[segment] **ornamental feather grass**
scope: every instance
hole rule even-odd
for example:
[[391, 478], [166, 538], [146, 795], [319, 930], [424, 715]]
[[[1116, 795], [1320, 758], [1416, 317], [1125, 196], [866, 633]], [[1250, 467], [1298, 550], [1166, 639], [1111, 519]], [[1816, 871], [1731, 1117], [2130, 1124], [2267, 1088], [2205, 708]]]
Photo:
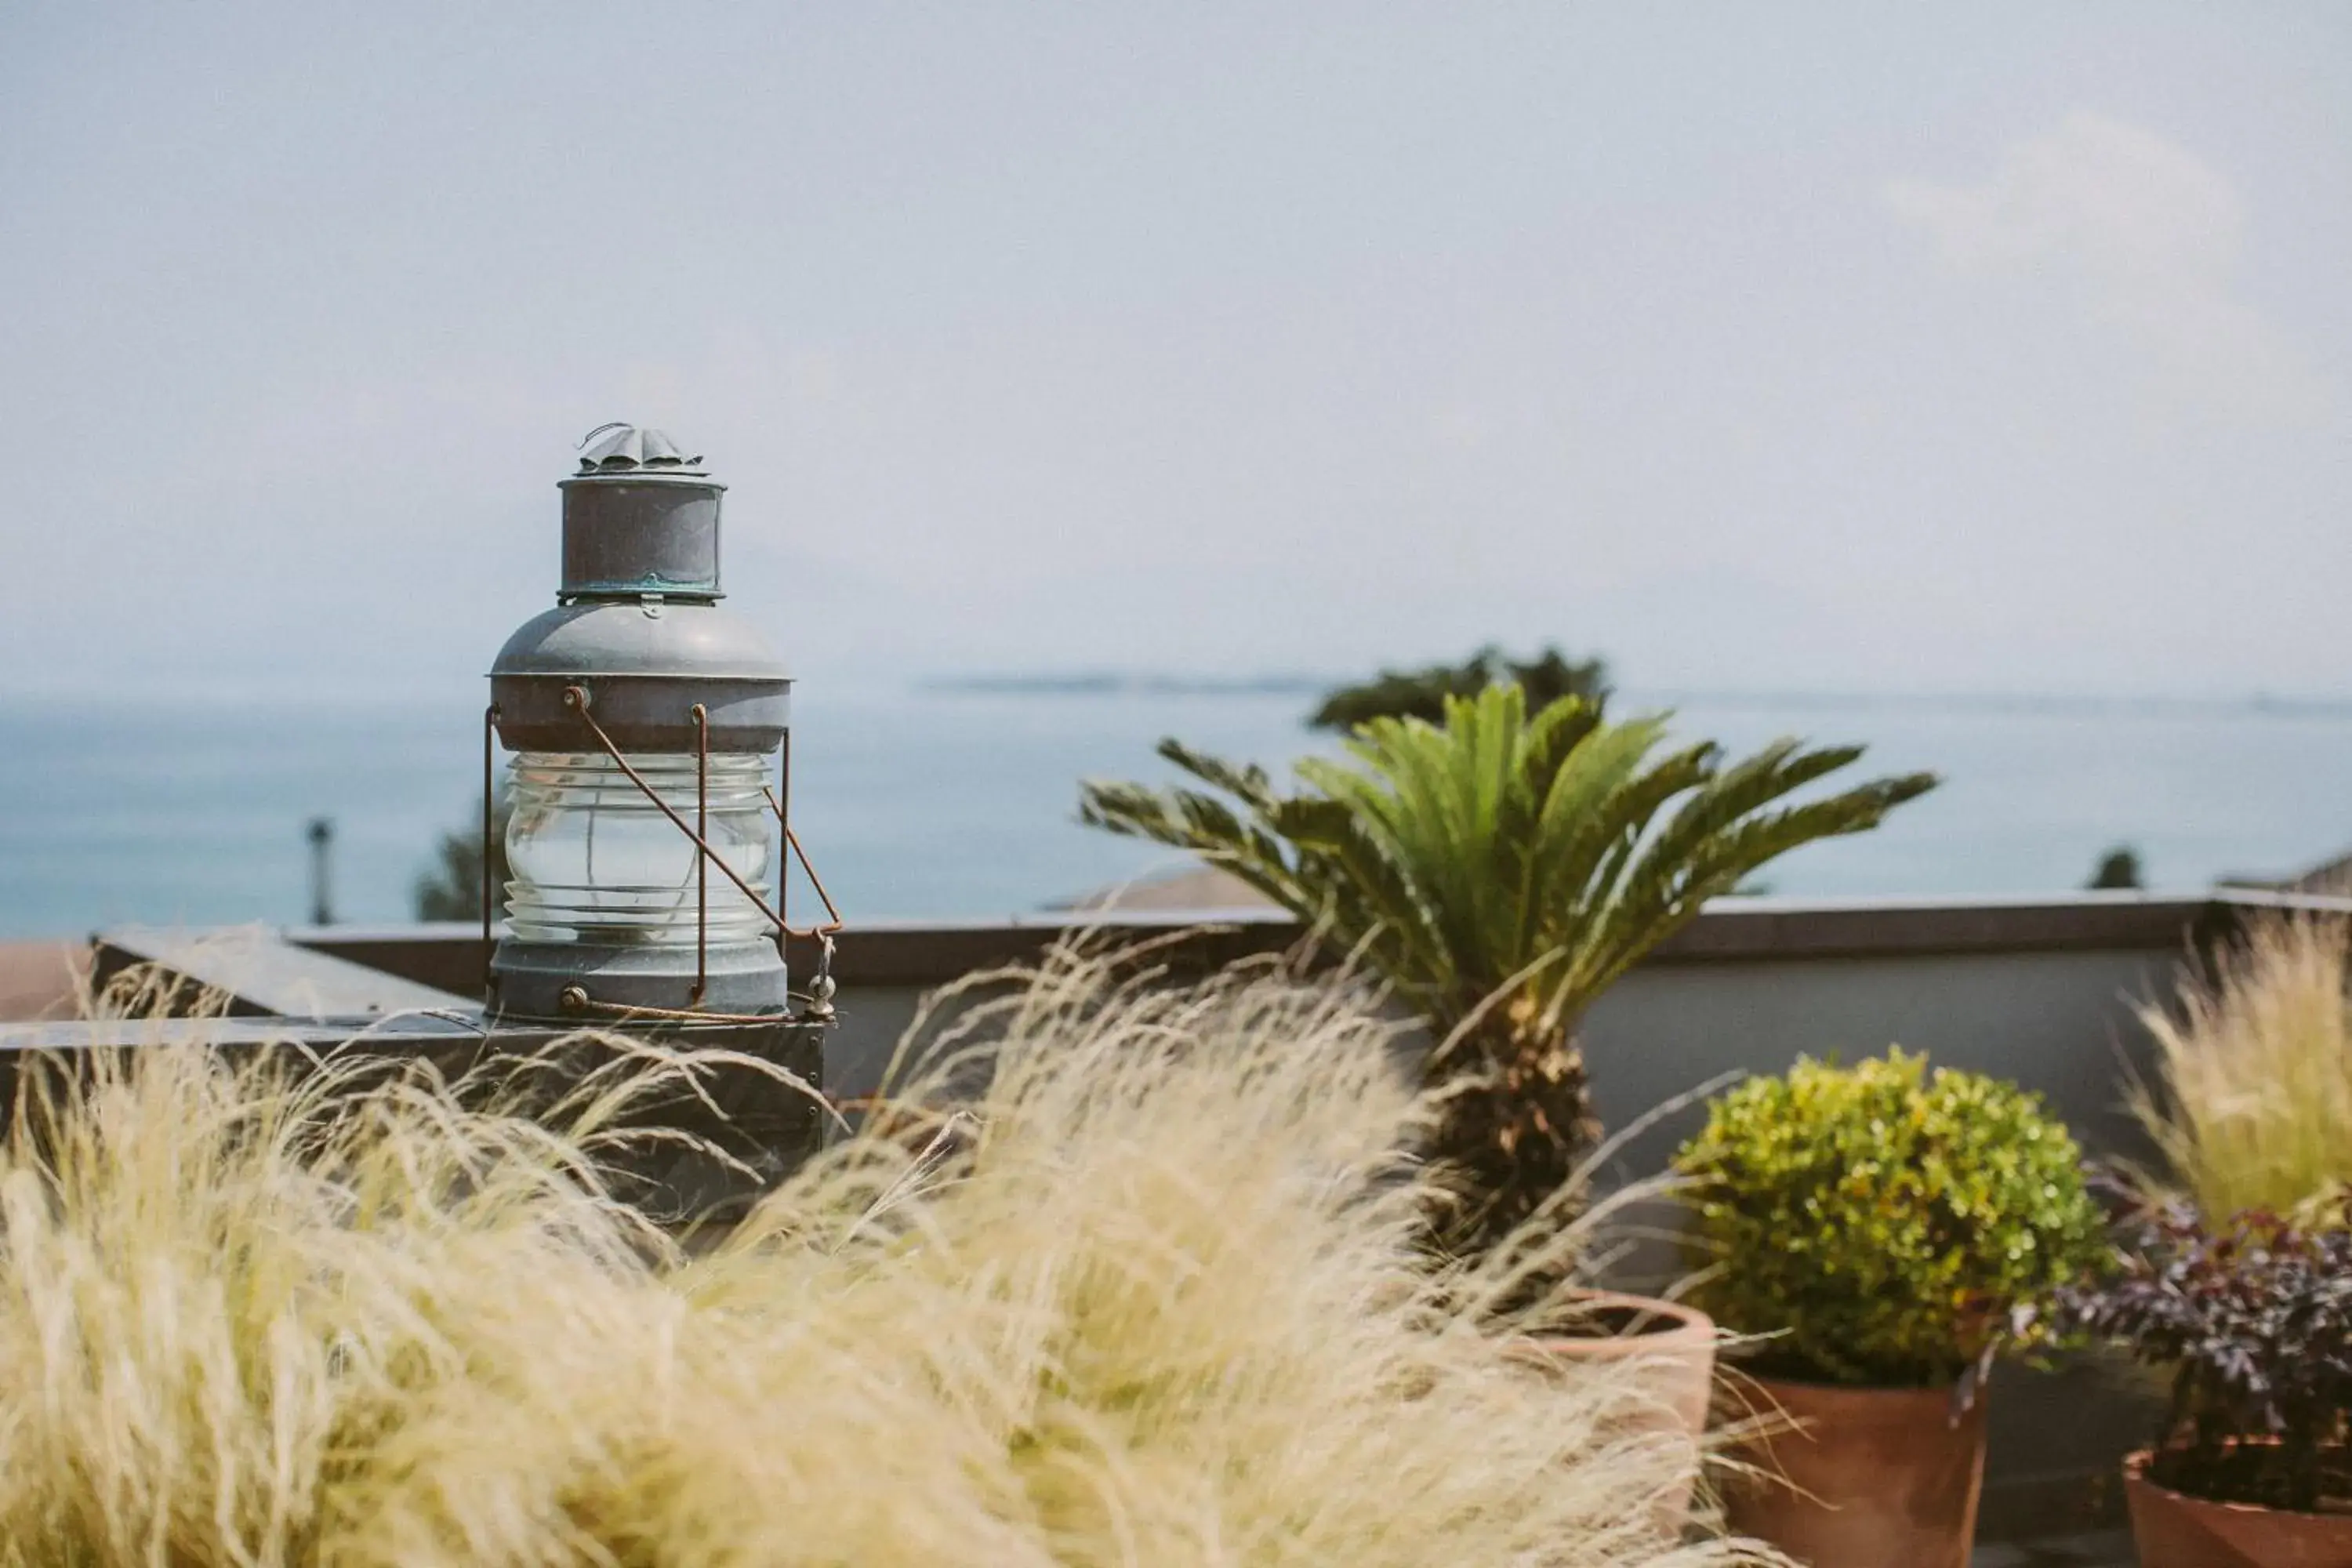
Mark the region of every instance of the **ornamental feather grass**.
[[1427, 1110], [1391, 1068], [1391, 1027], [1336, 986], [1260, 969], [1174, 988], [1116, 978], [1130, 969], [1066, 952], [1038, 973], [976, 987], [924, 1027], [928, 1051], [877, 1111], [727, 1231], [688, 1248], [614, 1195], [630, 1107], [709, 1072], [695, 1056], [593, 1039], [446, 1082], [426, 1065], [342, 1055], [320, 1064], [165, 1045], [25, 1072], [0, 1162], [0, 1564], [203, 1568], [232, 1564], [1052, 1564], [1645, 1565], [1686, 1568], [1762, 1559], [1734, 1542], [1665, 1539], [1658, 1510], [1689, 1479], [1694, 1455], [1640, 1420], [1641, 1384], [1623, 1371], [1536, 1374], [1512, 1357], [1487, 1318], [1496, 1282], [1431, 1270], [1414, 1252], [1429, 1178], [1395, 1156]]
[[2138, 1016], [2156, 1043], [2155, 1081], [2130, 1084], [2127, 1103], [2168, 1167], [2170, 1179], [2150, 1177], [2152, 1187], [2174, 1186], [2217, 1225], [2244, 1210], [2264, 1210], [2309, 1221], [2346, 1223], [2352, 1182], [2352, 931], [2342, 920], [2282, 917], [2256, 921], [2219, 958], [2210, 976], [2184, 981], [2173, 1006], [2146, 1005]]

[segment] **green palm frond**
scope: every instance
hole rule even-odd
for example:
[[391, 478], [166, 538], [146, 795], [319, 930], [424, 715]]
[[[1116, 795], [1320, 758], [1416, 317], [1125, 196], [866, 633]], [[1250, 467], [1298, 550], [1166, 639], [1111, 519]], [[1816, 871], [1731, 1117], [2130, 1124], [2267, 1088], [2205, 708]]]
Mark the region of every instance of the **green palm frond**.
[[1860, 759], [1862, 750], [1780, 740], [1729, 764], [1712, 742], [1662, 752], [1666, 715], [1608, 722], [1591, 701], [1571, 696], [1528, 715], [1519, 689], [1496, 685], [1474, 696], [1447, 698], [1443, 726], [1417, 719], [1377, 719], [1357, 728], [1340, 758], [1297, 763], [1298, 794], [1279, 794], [1264, 768], [1233, 764], [1168, 742], [1160, 753], [1215, 793], [1095, 782], [1084, 786], [1082, 821], [1194, 852], [1243, 877], [1304, 919], [1326, 919], [1333, 935], [1352, 942], [1392, 926], [1426, 967], [1389, 977], [1412, 994], [1478, 999], [1539, 958], [1564, 949], [1571, 961], [1537, 980], [1544, 1009], [1570, 1026], [1599, 991], [1717, 897], [1775, 858], [1814, 839], [1863, 831], [1937, 782], [1927, 773], [1884, 779], [1792, 805], [1790, 796]]
[[[1590, 1004], [1652, 949], [1762, 866], [1807, 842], [1866, 830], [1937, 782], [1925, 773], [1884, 778], [1832, 794], [1799, 799], [1801, 792], [1859, 760], [1862, 750], [1780, 740], [1731, 763], [1711, 742], [1665, 751], [1668, 715], [1607, 721], [1597, 701], [1570, 695], [1530, 713], [1519, 687], [1501, 684], [1444, 700], [1443, 722], [1382, 716], [1357, 727], [1339, 757], [1297, 763], [1297, 792], [1281, 793], [1262, 767], [1234, 765], [1168, 741], [1160, 752], [1203, 789], [1090, 782], [1083, 787], [1082, 821], [1190, 851], [1235, 874], [1307, 922], [1332, 946], [1360, 952], [1443, 1035], [1490, 1000], [1500, 1040], [1485, 1050], [1496, 1082], [1554, 1084], [1571, 1102], [1539, 1109], [1534, 1125], [1590, 1129], [1580, 1068], [1570, 1039]], [[1525, 1130], [1499, 1133], [1513, 1161]]]

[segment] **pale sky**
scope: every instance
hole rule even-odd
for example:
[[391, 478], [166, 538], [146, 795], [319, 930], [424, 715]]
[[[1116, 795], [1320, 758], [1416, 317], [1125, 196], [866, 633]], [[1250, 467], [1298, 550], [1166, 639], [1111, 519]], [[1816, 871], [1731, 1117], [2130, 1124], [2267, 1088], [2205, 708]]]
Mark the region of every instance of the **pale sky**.
[[0, 427], [9, 447], [0, 691], [462, 693], [554, 584], [557, 492], [576, 437], [615, 417], [669, 428], [729, 479], [729, 586], [814, 679], [1072, 668], [1323, 671], [1550, 638], [1610, 656], [1629, 683], [1745, 689], [2352, 693], [2352, 5], [154, 5], [14, 0], [0, 11]]

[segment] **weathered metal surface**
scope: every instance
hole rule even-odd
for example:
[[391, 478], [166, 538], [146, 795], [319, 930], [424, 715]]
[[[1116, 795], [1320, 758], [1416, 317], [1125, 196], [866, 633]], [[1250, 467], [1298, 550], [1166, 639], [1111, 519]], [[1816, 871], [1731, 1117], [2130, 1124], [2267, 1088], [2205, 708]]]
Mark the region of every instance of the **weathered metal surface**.
[[187, 1005], [204, 991], [220, 994], [230, 1015], [301, 1020], [377, 1017], [406, 1011], [474, 1010], [477, 1001], [325, 953], [289, 943], [276, 931], [259, 926], [196, 931], [126, 927], [100, 933], [94, 947], [94, 979], [102, 986], [134, 966], [150, 965], [182, 977]]
[[651, 477], [621, 480], [600, 478], [564, 480], [561, 592], [567, 597], [630, 597], [648, 594], [710, 600], [720, 596], [719, 514], [721, 484]]
[[478, 995], [488, 956], [489, 943], [482, 940], [479, 921], [470, 920], [378, 925], [338, 924], [332, 927], [289, 927], [280, 933], [289, 943], [341, 958], [457, 994]]
[[[695, 955], [692, 949], [520, 941], [510, 937], [498, 942], [492, 958], [492, 1001], [501, 1017], [572, 1023], [577, 1026], [613, 1021], [606, 1008], [703, 1009], [715, 1015], [782, 1015], [789, 1004], [786, 963], [772, 940], [709, 945], [703, 963], [703, 995], [694, 997]], [[582, 1005], [568, 1004], [563, 994], [576, 987], [584, 994]]]
[[700, 457], [683, 454], [663, 432], [611, 425], [583, 458], [579, 474], [560, 482], [562, 498], [562, 598], [631, 598], [648, 594], [708, 601], [720, 596], [720, 500], [726, 487], [702, 471]]
[[686, 454], [665, 432], [614, 420], [590, 432], [582, 444], [586, 449], [579, 463], [580, 473], [625, 473], [638, 470], [700, 473], [703, 458], [698, 454]]
[[788, 668], [748, 623], [719, 606], [691, 604], [592, 603], [551, 608], [519, 628], [498, 655], [489, 673], [499, 741], [509, 751], [581, 750], [581, 729], [563, 695], [573, 685], [589, 690], [593, 711], [625, 751], [689, 752], [697, 742], [692, 710], [698, 703], [709, 714], [711, 749], [730, 752], [775, 752], [789, 724], [792, 679]]
[[[634, 1149], [619, 1143], [612, 1172], [619, 1194], [664, 1221], [704, 1218], [746, 1205], [822, 1146], [834, 1116], [822, 1102], [824, 1028], [782, 1019], [760, 1025], [630, 1024], [625, 1034], [684, 1050], [705, 1048], [739, 1059], [709, 1059], [699, 1072], [699, 1091], [683, 1083], [635, 1101], [613, 1125], [646, 1134]], [[10, 1101], [26, 1061], [37, 1058], [69, 1074], [102, 1050], [204, 1048], [235, 1060], [280, 1053], [290, 1070], [354, 1057], [382, 1060], [388, 1068], [426, 1061], [446, 1081], [480, 1070], [495, 1077], [498, 1059], [528, 1056], [555, 1062], [557, 1071], [533, 1074], [551, 1100], [611, 1055], [610, 1037], [560, 1027], [493, 1025], [477, 1009], [459, 1005], [430, 1012], [309, 1019], [262, 1016], [146, 1018], [0, 1026], [0, 1104]], [[509, 1110], [536, 1114], [534, 1103], [507, 1100]]]
[[562, 480], [562, 568], [556, 606], [532, 618], [508, 638], [489, 670], [499, 739], [509, 751], [576, 750], [580, 728], [564, 695], [573, 686], [587, 689], [599, 719], [623, 750], [684, 752], [698, 742], [692, 710], [698, 704], [708, 716], [709, 748], [727, 753], [776, 751], [789, 724], [790, 670], [758, 627], [719, 607], [719, 485], [663, 433], [617, 424], [604, 428], [573, 477]]
[[67, 1055], [109, 1049], [201, 1046], [233, 1053], [259, 1047], [286, 1047], [325, 1051], [367, 1032], [389, 1043], [408, 1044], [420, 1037], [474, 1049], [479, 1039], [478, 1032], [456, 1030], [445, 1020], [425, 1020], [420, 1028], [411, 1029], [411, 1015], [394, 1019], [361, 1018], [316, 1022], [257, 1016], [88, 1019], [0, 1025], [0, 1059], [37, 1051]]

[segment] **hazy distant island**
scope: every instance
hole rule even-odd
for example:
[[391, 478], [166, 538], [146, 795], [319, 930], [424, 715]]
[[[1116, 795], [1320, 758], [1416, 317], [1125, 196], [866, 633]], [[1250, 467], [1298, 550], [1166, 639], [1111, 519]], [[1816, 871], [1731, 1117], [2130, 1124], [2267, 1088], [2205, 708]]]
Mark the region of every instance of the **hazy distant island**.
[[[2352, 717], [2352, 697], [2335, 695], [2113, 693], [2065, 692], [1803, 690], [1638, 688], [1623, 691], [1624, 700], [1644, 707], [1675, 708], [1684, 704], [1847, 710], [1875, 709], [2085, 717], [2169, 714], [2339, 720]], [[1342, 678], [1292, 672], [1216, 675], [1144, 671], [1069, 670], [924, 677], [913, 682], [918, 690], [940, 694], [1066, 696], [1277, 696], [1319, 700], [1344, 684]]]
[[1236, 676], [1210, 676], [1104, 671], [1072, 671], [929, 678], [918, 682], [919, 689], [937, 692], [981, 694], [1200, 696], [1261, 695], [1318, 696], [1334, 683], [1329, 679], [1292, 673]]

